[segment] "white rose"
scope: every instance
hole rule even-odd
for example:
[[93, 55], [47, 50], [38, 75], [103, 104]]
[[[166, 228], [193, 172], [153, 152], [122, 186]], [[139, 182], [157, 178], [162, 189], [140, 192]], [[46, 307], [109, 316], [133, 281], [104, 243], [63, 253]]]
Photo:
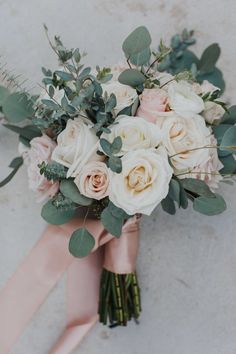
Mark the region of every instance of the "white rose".
[[100, 200], [109, 195], [109, 170], [104, 162], [96, 161], [91, 161], [85, 165], [76, 177], [74, 181], [78, 188], [81, 194], [85, 195], [85, 196], [96, 200]]
[[172, 156], [171, 161], [173, 165], [177, 171], [185, 170], [187, 168], [192, 168], [206, 161], [208, 157], [208, 153], [207, 149], [201, 147], [209, 145], [210, 130], [206, 126], [204, 118], [199, 115], [195, 115], [194, 117], [182, 117], [177, 115], [173, 115], [164, 120], [162, 125], [163, 143], [166, 148], [168, 152], [169, 156]]
[[207, 161], [204, 162], [192, 169], [186, 174], [178, 176], [180, 177], [178, 178], [193, 178], [202, 180], [213, 190], [219, 187], [219, 182], [224, 179], [223, 178], [219, 171], [223, 168], [223, 165], [219, 159], [218, 156], [217, 148], [214, 148], [214, 146], [217, 146], [217, 142], [213, 134], [210, 138], [210, 143], [212, 146], [211, 148], [207, 149], [208, 153], [208, 157]]
[[111, 183], [109, 199], [118, 207], [123, 209], [127, 214], [132, 215], [139, 213], [150, 215], [156, 206], [165, 198], [168, 193], [170, 180], [172, 176], [172, 169], [169, 164], [167, 155], [165, 149], [162, 147], [157, 150], [151, 149], [131, 151], [122, 158], [122, 172], [119, 174], [111, 173]]
[[115, 80], [112, 79], [106, 83], [102, 84], [103, 91], [108, 93], [109, 97], [112, 93], [116, 96], [116, 99], [117, 103], [115, 109], [114, 107], [114, 111], [116, 115], [122, 110], [127, 107], [132, 105], [137, 98], [138, 100], [138, 95], [135, 89], [134, 89], [127, 85], [124, 85]]
[[161, 142], [161, 132], [157, 125], [151, 123], [140, 117], [132, 117], [124, 115], [120, 115], [116, 120], [116, 123], [108, 128], [112, 131], [109, 134], [103, 133], [101, 137], [107, 139], [111, 144], [115, 138], [119, 136], [122, 140], [122, 146], [121, 151], [116, 156], [121, 156], [130, 151], [141, 149], [156, 148]]
[[205, 101], [205, 108], [202, 114], [208, 124], [213, 124], [218, 121], [222, 118], [225, 112], [225, 111], [222, 106], [216, 103], [211, 101], [207, 101], [206, 103]]
[[69, 119], [67, 122], [66, 128], [58, 135], [57, 140], [57, 145], [52, 155], [52, 160], [53, 160], [69, 168], [67, 175], [67, 178], [71, 176], [76, 174], [76, 171], [80, 169], [85, 163], [91, 159], [96, 160], [102, 159], [96, 153], [98, 146], [98, 138], [95, 133], [90, 122], [81, 118], [77, 118], [73, 120]]
[[185, 116], [192, 116], [190, 115], [195, 114], [199, 113], [204, 110], [204, 102], [201, 97], [196, 94], [193, 89], [192, 85], [185, 81], [181, 81], [179, 82], [171, 82], [168, 89], [169, 101], [170, 108], [175, 111], [179, 114]]

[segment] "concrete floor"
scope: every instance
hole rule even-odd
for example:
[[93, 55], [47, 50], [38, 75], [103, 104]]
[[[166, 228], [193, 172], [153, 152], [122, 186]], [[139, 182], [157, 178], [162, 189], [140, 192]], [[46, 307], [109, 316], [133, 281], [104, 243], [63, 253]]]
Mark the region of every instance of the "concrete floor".
[[[236, 232], [236, 209], [235, 188], [222, 184], [221, 191], [228, 203], [228, 209], [223, 215], [208, 218], [197, 214], [190, 208], [186, 211], [180, 211], [174, 216], [167, 215], [160, 208], [149, 218], [143, 217], [140, 255], [138, 265], [140, 281], [142, 288], [143, 312], [140, 325], [131, 324], [127, 329], [118, 329], [110, 330], [98, 324], [75, 353], [92, 354], [212, 354], [236, 354]], [[121, 46], [122, 39], [136, 26], [144, 23], [151, 31], [154, 43], [161, 37], [168, 39], [170, 35], [185, 28], [195, 28], [198, 39], [197, 51], [200, 53], [206, 45], [216, 41], [220, 43], [223, 53], [219, 66], [224, 70], [228, 85], [226, 98], [236, 103], [235, 67], [236, 57], [235, 37], [236, 33], [236, 4], [234, 0], [221, 1], [217, 0], [178, 0], [159, 1], [151, 0], [142, 2], [138, 0], [72, 0], [65, 2], [61, 0], [20, 0], [0, 0], [0, 51], [9, 67], [28, 78], [36, 88], [41, 76], [40, 66], [52, 67], [56, 65], [56, 61], [48, 46], [43, 33], [42, 22], [46, 22], [52, 35], [60, 33], [68, 46], [77, 46], [89, 53], [88, 61], [91, 65], [115, 63], [122, 59]], [[0, 190], [0, 233], [1, 237], [0, 258], [0, 287], [4, 284], [39, 237], [45, 225], [40, 216], [40, 205], [36, 204], [33, 196], [27, 189], [26, 170], [22, 169], [16, 178], [5, 188]], [[35, 317], [15, 347], [13, 354], [46, 354], [63, 328], [65, 317], [65, 278], [57, 287]], [[14, 134], [0, 127], [0, 160], [1, 164], [0, 179], [8, 172], [7, 164], [16, 155], [17, 144]]]

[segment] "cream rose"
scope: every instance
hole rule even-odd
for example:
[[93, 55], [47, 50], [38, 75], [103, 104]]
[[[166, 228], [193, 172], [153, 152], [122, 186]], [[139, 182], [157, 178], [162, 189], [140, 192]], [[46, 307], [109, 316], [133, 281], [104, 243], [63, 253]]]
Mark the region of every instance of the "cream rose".
[[96, 200], [100, 200], [109, 195], [109, 174], [107, 166], [104, 162], [95, 161], [91, 161], [85, 165], [76, 177], [74, 181], [78, 188], [81, 194], [85, 195], [87, 197], [92, 198]]
[[116, 102], [117, 100], [116, 106], [114, 109], [114, 113], [117, 115], [121, 110], [127, 107], [132, 105], [138, 97], [138, 95], [135, 89], [134, 89], [129, 86], [121, 84], [118, 80], [114, 80], [112, 79], [106, 83], [102, 84], [103, 91], [110, 95], [113, 93], [116, 97]]
[[201, 97], [196, 94], [191, 84], [190, 84], [186, 81], [182, 81], [178, 82], [174, 81], [176, 82], [171, 82], [168, 89], [169, 101], [170, 108], [179, 114], [185, 116], [191, 116], [192, 114], [196, 114], [202, 112], [204, 109], [204, 102]]
[[207, 127], [203, 117], [196, 115], [192, 117], [182, 117], [177, 115], [173, 115], [164, 120], [162, 125], [163, 143], [167, 150], [169, 156], [172, 156], [171, 161], [173, 165], [177, 171], [185, 170], [187, 168], [193, 168], [197, 166], [202, 163], [206, 162], [208, 158], [208, 150], [202, 147], [208, 146], [210, 142], [210, 131]]
[[168, 100], [167, 94], [164, 90], [157, 88], [155, 89], [144, 89], [144, 90], [140, 98], [140, 105], [137, 111], [136, 115], [144, 118], [148, 121], [154, 123], [156, 122], [158, 115], [159, 112], [164, 112], [167, 110]]
[[214, 146], [217, 146], [217, 142], [213, 134], [210, 138], [210, 143], [212, 147], [208, 149], [207, 148], [208, 154], [208, 158], [205, 162], [200, 164], [194, 168], [190, 170], [187, 174], [183, 175], [180, 175], [179, 178], [193, 178], [202, 180], [213, 190], [219, 187], [219, 182], [224, 179], [223, 178], [219, 171], [223, 168], [223, 165], [219, 159], [218, 156], [217, 148], [214, 148]]
[[157, 125], [148, 122], [144, 119], [140, 117], [132, 117], [124, 115], [120, 115], [116, 121], [117, 123], [108, 128], [112, 131], [109, 134], [103, 133], [101, 137], [107, 139], [111, 144], [115, 138], [119, 136], [122, 140], [122, 146], [121, 151], [116, 155], [121, 156], [130, 151], [141, 149], [156, 148], [161, 142], [161, 132]]
[[58, 136], [57, 141], [57, 145], [52, 155], [52, 160], [53, 160], [69, 168], [67, 175], [67, 178], [75, 175], [77, 170], [83, 167], [85, 163], [91, 159], [96, 160], [102, 159], [96, 153], [98, 146], [98, 139], [94, 131], [90, 122], [84, 119], [80, 118], [75, 118], [74, 120], [68, 119], [66, 127]]
[[53, 197], [58, 191], [59, 187], [59, 183], [52, 181], [48, 181], [44, 176], [40, 174], [40, 168], [37, 166], [43, 162], [47, 163], [51, 161], [51, 157], [52, 153], [55, 148], [56, 144], [48, 136], [44, 135], [42, 137], [38, 137], [31, 140], [31, 147], [27, 150], [22, 151], [25, 163], [27, 166], [27, 170], [29, 182], [29, 187], [32, 191], [36, 192], [38, 196], [36, 200], [40, 202], [45, 200], [50, 197]]
[[165, 149], [162, 147], [156, 150], [151, 149], [131, 151], [122, 157], [122, 172], [119, 174], [111, 173], [111, 184], [109, 198], [116, 206], [123, 209], [127, 214], [132, 215], [139, 213], [150, 215], [154, 209], [168, 193], [170, 180], [172, 176], [172, 168], [170, 167]]
[[216, 103], [211, 101], [207, 101], [206, 103], [205, 101], [205, 108], [202, 114], [208, 124], [213, 124], [219, 121], [223, 116], [225, 112], [225, 111], [222, 106]]

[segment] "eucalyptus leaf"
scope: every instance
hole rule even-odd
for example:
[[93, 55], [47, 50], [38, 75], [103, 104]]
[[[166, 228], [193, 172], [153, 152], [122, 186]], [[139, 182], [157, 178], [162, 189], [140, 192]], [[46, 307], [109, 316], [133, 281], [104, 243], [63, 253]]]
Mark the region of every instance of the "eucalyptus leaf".
[[50, 109], [52, 110], [56, 110], [56, 111], [60, 109], [60, 107], [57, 103], [52, 100], [46, 99], [42, 99], [41, 102]]
[[197, 198], [194, 199], [193, 206], [194, 210], [197, 211], [202, 214], [210, 216], [217, 215], [221, 213], [226, 210], [227, 207], [223, 197], [216, 193], [214, 197], [201, 196]]
[[5, 116], [9, 121], [14, 123], [18, 123], [24, 120], [32, 117], [34, 112], [33, 105], [33, 103], [28, 97], [25, 93], [13, 93], [9, 95], [8, 95], [4, 101], [3, 104], [2, 109]]
[[178, 181], [174, 179], [171, 179], [169, 187], [169, 194], [168, 194], [171, 199], [177, 202], [177, 203], [180, 207], [180, 185]]
[[13, 159], [10, 164], [9, 167], [13, 169], [13, 170], [4, 180], [0, 182], [0, 188], [4, 186], [11, 181], [11, 180], [17, 172], [19, 169], [23, 164], [23, 158], [21, 157], [17, 157]]
[[72, 179], [64, 179], [63, 181], [62, 179], [60, 186], [60, 190], [63, 195], [71, 200], [75, 203], [83, 206], [87, 206], [91, 204], [92, 203], [92, 199], [88, 198], [80, 193], [78, 188], [75, 184]]
[[196, 79], [201, 83], [205, 80], [209, 81], [211, 83], [215, 86], [219, 88], [221, 90], [221, 94], [224, 92], [225, 88], [225, 83], [222, 72], [217, 68], [215, 68], [212, 72], [204, 74], [199, 74], [198, 72]]
[[116, 154], [121, 150], [122, 146], [122, 140], [120, 136], [117, 136], [113, 141], [111, 145], [111, 150], [112, 154]]
[[146, 27], [142, 26], [136, 28], [125, 40], [123, 43], [122, 48], [127, 58], [131, 57], [131, 56], [141, 52], [143, 51], [150, 46], [151, 42], [151, 37], [149, 32]]
[[109, 141], [103, 138], [100, 139], [100, 144], [103, 151], [107, 156], [111, 156], [112, 155], [111, 144]]
[[82, 258], [87, 256], [92, 250], [95, 244], [95, 242], [94, 238], [90, 232], [85, 228], [81, 228], [73, 232], [70, 239], [69, 246], [69, 250], [71, 254], [75, 257]]
[[231, 107], [230, 107], [227, 112], [226, 111], [223, 117], [223, 120], [224, 124], [236, 124], [236, 105], [235, 105]]
[[[229, 124], [220, 124], [220, 125], [212, 127], [215, 138], [216, 136], [217, 141], [217, 145], [220, 146], [224, 135], [228, 129], [229, 129], [233, 126]], [[221, 151], [219, 148], [218, 153], [218, 155], [221, 157], [227, 156], [231, 154], [231, 152], [229, 151]]]
[[138, 53], [131, 56], [130, 55], [130, 59], [129, 59], [132, 64], [138, 66], [142, 66], [149, 63], [151, 56], [151, 52], [150, 48], [145, 48], [144, 50]]
[[72, 81], [74, 78], [72, 74], [62, 71], [55, 71], [55, 73], [58, 77], [64, 81]]
[[5, 100], [10, 93], [8, 89], [6, 87], [2, 86], [0, 86], [0, 106], [2, 106]]
[[106, 208], [105, 208], [101, 214], [101, 221], [105, 229], [110, 233], [116, 237], [120, 237], [122, 232], [122, 228], [124, 221], [124, 219], [123, 218], [119, 218], [113, 215], [109, 209], [108, 207]]
[[130, 86], [134, 88], [135, 88], [140, 85], [144, 84], [145, 80], [146, 82], [146, 77], [139, 71], [135, 69], [126, 69], [120, 74], [118, 79], [120, 83]]
[[107, 207], [110, 213], [114, 216], [118, 218], [127, 219], [131, 216], [127, 214], [124, 210], [120, 208], [115, 205], [110, 201]]
[[112, 171], [117, 173], [121, 173], [122, 169], [122, 163], [121, 158], [114, 156], [110, 156], [108, 162], [109, 167]]
[[198, 179], [190, 178], [184, 178], [186, 179], [181, 179], [181, 183], [185, 190], [189, 191], [195, 194], [202, 196], [210, 196], [208, 197], [214, 196], [214, 195], [213, 191], [212, 193], [208, 185], [203, 181]]
[[188, 199], [187, 194], [183, 187], [181, 183], [180, 184], [180, 205], [183, 209], [187, 209], [188, 205]]
[[174, 215], [176, 213], [176, 209], [174, 201], [167, 195], [167, 197], [161, 201], [161, 205], [164, 211], [171, 215]]
[[50, 224], [57, 225], [61, 225], [66, 223], [74, 217], [75, 213], [75, 209], [64, 210], [59, 208], [55, 208], [57, 207], [53, 205], [52, 200], [49, 200], [43, 207], [41, 213], [42, 218], [47, 222]]
[[203, 74], [204, 74], [212, 72], [214, 70], [215, 66], [216, 63], [219, 58], [221, 51], [219, 46], [217, 43], [213, 43], [213, 44], [206, 48], [203, 53], [198, 64], [198, 68], [202, 75]]
[[220, 150], [225, 151], [227, 151], [231, 153], [236, 153], [236, 126], [232, 126], [226, 131], [222, 139], [220, 146]]
[[4, 128], [5, 127], [10, 130], [18, 134], [22, 137], [28, 140], [29, 141], [31, 141], [33, 138], [38, 137], [42, 135], [41, 131], [34, 125], [29, 125], [24, 127], [20, 127], [13, 125], [8, 124], [4, 124]]
[[232, 174], [236, 172], [236, 161], [232, 154], [228, 156], [219, 158], [221, 162], [224, 166], [220, 171], [221, 174]]

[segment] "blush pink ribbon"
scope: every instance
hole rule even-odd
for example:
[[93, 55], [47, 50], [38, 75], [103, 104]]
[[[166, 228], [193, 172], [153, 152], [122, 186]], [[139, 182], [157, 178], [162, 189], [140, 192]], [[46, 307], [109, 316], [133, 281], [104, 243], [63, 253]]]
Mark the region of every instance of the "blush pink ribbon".
[[83, 338], [98, 320], [97, 312], [98, 308], [100, 279], [101, 271], [103, 267], [112, 272], [123, 274], [134, 272], [138, 249], [139, 229], [139, 223], [138, 216], [128, 220], [123, 227], [122, 235], [118, 240], [105, 231], [100, 221], [92, 219], [86, 220], [86, 228], [95, 236], [95, 245], [92, 253], [81, 259], [74, 258], [68, 251], [69, 238], [72, 232], [83, 225], [83, 219], [74, 219], [70, 223], [60, 226], [48, 226], [41, 238], [0, 293], [0, 354], [9, 354], [16, 341], [38, 309], [65, 272], [68, 271], [68, 290], [67, 301], [68, 305], [67, 318], [67, 325], [64, 332], [48, 354], [72, 354]]

